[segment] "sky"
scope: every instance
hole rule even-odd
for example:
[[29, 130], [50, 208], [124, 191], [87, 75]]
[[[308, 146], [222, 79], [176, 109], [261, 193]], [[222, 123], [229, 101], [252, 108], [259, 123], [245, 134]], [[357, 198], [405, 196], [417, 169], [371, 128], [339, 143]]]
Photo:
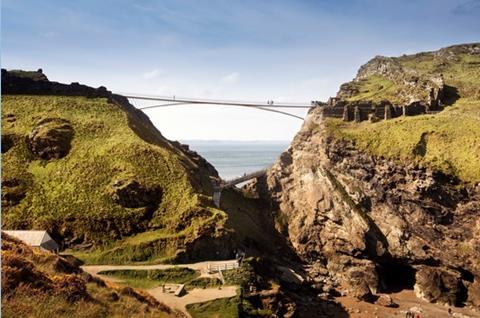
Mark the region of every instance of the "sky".
[[[346, 0], [342, 1], [312, 0], [246, 0], [242, 1], [212, 0], [76, 0], [2, 0], [1, 63], [3, 68], [35, 70], [41, 67], [50, 80], [68, 83], [77, 82], [96, 87], [105, 86], [113, 92], [185, 97], [255, 101], [296, 102], [309, 103], [313, 100], [325, 100], [335, 95], [340, 84], [351, 80], [360, 66], [376, 55], [394, 56], [437, 49], [449, 45], [480, 41], [480, 0]], [[166, 137], [176, 140], [202, 139], [207, 140], [291, 140], [302, 124], [298, 119], [253, 109], [197, 105], [146, 110], [152, 121]], [[305, 110], [294, 110], [295, 115], [305, 116]], [[135, 106], [146, 105], [136, 100]]]

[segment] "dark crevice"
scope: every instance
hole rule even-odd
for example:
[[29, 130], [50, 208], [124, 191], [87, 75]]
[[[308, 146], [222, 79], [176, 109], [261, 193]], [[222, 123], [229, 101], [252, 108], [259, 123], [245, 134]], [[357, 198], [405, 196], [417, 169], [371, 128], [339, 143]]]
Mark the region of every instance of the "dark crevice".
[[470, 271], [462, 268], [456, 268], [454, 269], [461, 273], [461, 279], [465, 281], [472, 282], [474, 282], [475, 278], [474, 274]]
[[395, 261], [392, 260], [392, 262], [387, 262], [377, 265], [377, 272], [379, 276], [380, 285], [379, 287], [379, 291], [385, 293], [392, 293], [399, 292], [406, 289], [413, 289], [415, 282], [415, 275], [416, 271], [412, 266]]

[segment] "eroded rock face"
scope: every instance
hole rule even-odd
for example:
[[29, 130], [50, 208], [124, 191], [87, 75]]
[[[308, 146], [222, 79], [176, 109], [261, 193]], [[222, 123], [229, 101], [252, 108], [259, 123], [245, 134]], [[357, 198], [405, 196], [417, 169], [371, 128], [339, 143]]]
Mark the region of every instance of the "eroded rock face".
[[110, 186], [109, 193], [113, 201], [122, 206], [128, 208], [136, 208], [149, 206], [158, 205], [161, 200], [162, 196], [162, 191], [160, 187], [149, 187], [141, 184], [135, 180], [125, 180], [117, 180]]
[[460, 304], [464, 299], [465, 288], [462, 283], [460, 273], [453, 271], [444, 269], [440, 269], [428, 266], [418, 266], [416, 274], [415, 292], [418, 297], [431, 302], [437, 302], [442, 304], [455, 305]]
[[71, 146], [71, 142], [74, 135], [74, 130], [67, 120], [59, 118], [47, 118], [38, 122], [26, 138], [27, 148], [34, 154], [40, 158], [45, 160], [58, 159], [64, 157], [69, 153]]
[[[286, 235], [297, 252], [309, 265], [308, 269], [314, 282], [327, 281], [361, 299], [368, 299], [377, 292], [388, 292], [406, 288], [412, 289], [416, 283], [417, 289], [426, 291], [437, 283], [422, 280], [424, 268], [433, 268], [440, 276], [439, 280], [459, 288], [448, 295], [443, 292], [432, 292], [435, 296], [424, 298], [458, 304], [462, 300], [463, 285], [467, 285], [465, 274], [475, 281], [480, 280], [480, 221], [478, 214], [480, 203], [480, 193], [477, 189], [461, 185], [458, 181], [425, 168], [412, 165], [406, 166], [363, 153], [350, 144], [330, 138], [325, 128], [321, 108], [315, 108], [308, 116], [303, 127], [287, 150], [269, 171], [266, 178], [258, 181], [256, 187], [259, 194], [271, 202], [272, 210], [276, 216], [278, 230]], [[396, 276], [409, 278], [399, 282], [391, 278]]]

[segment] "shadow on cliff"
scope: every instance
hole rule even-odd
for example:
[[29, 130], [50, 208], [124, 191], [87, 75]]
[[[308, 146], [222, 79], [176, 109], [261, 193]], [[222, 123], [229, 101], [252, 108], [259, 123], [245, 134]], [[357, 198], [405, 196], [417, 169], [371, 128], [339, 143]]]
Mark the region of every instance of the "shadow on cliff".
[[221, 198], [221, 209], [228, 213], [227, 227], [233, 229], [240, 249], [244, 250], [248, 256], [261, 256], [270, 257], [274, 259], [280, 259], [285, 262], [287, 261], [300, 262], [300, 261], [293, 249], [288, 243], [285, 238], [276, 231], [274, 220], [271, 210], [264, 200], [247, 196], [243, 190], [233, 188], [223, 190]]
[[445, 105], [449, 106], [455, 103], [460, 97], [458, 89], [455, 87], [447, 85], [444, 85], [444, 89], [443, 93], [444, 95], [442, 99], [442, 101]]

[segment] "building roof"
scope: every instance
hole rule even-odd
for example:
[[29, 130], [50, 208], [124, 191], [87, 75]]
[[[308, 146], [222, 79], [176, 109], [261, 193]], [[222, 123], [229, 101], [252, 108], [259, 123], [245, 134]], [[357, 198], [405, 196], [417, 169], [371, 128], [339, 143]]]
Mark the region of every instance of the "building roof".
[[50, 250], [58, 249], [58, 245], [50, 236], [46, 231], [42, 230], [4, 230], [3, 232], [22, 241], [28, 245], [33, 246], [38, 246]]

